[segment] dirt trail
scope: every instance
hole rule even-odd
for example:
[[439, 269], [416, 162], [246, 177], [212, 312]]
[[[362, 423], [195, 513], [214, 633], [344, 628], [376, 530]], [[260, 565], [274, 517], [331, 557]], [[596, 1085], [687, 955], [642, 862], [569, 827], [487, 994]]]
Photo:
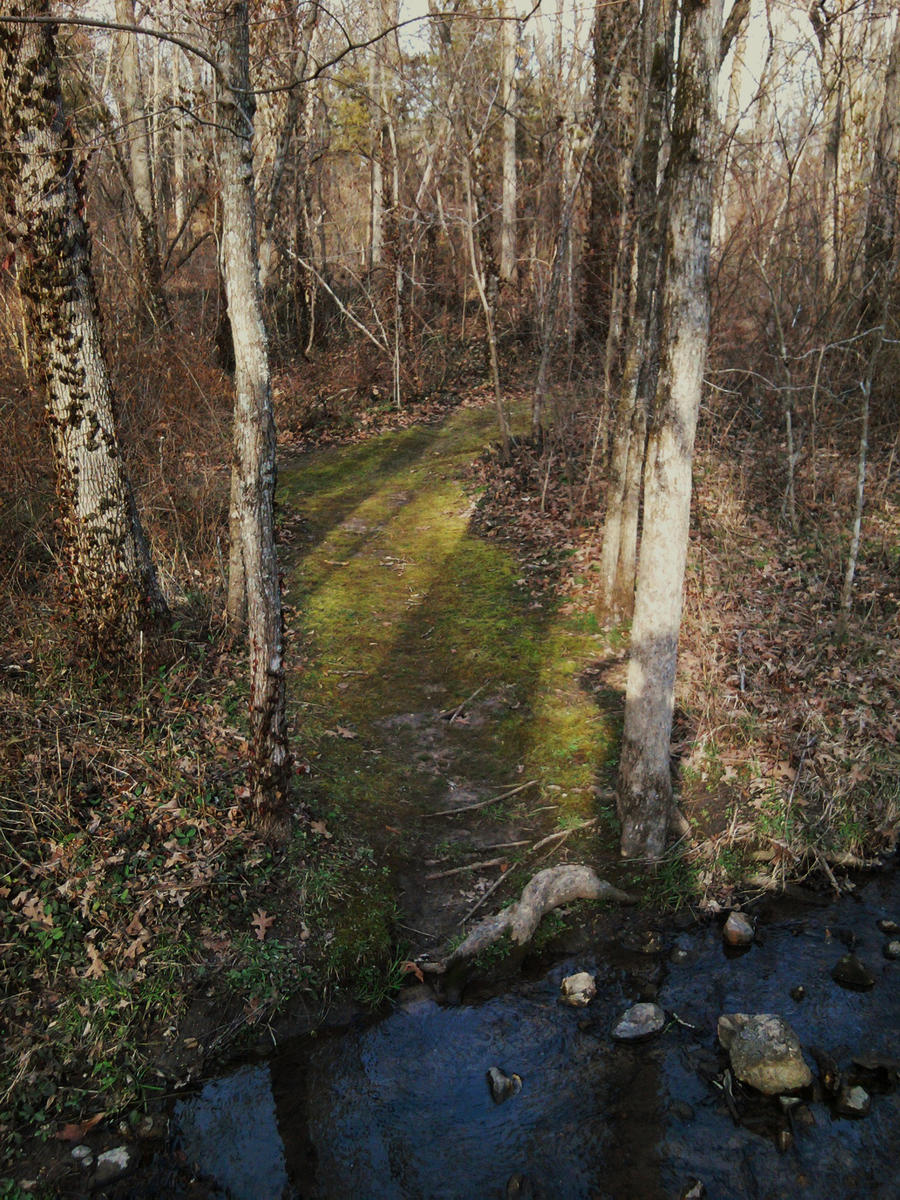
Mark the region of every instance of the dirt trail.
[[[498, 887], [481, 912], [522, 888], [532, 870], [573, 852], [596, 857], [602, 840], [611, 851], [611, 812], [596, 797], [609, 784], [610, 754], [616, 740], [615, 705], [601, 708], [588, 682], [597, 663], [616, 655], [590, 618], [563, 615], [553, 598], [532, 590], [532, 583], [507, 545], [472, 531], [477, 498], [463, 487], [462, 472], [494, 434], [491, 411], [469, 407], [456, 410], [442, 424], [383, 435], [363, 444], [308, 454], [282, 468], [281, 499], [289, 548], [286, 592], [289, 625], [306, 658], [293, 688], [298, 744], [303, 761], [305, 798], [327, 831], [349, 829], [371, 847], [376, 865], [389, 868], [398, 893], [398, 925], [412, 953], [444, 941], [495, 883]], [[542, 837], [571, 830], [534, 853], [530, 850]], [[573, 827], [595, 818], [597, 823], [581, 835]]]

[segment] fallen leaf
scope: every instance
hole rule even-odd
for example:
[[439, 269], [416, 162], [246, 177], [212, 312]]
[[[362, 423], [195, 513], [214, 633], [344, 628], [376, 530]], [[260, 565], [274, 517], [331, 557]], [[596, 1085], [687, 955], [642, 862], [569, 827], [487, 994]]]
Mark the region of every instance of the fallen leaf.
[[90, 962], [83, 978], [100, 978], [106, 971], [106, 966], [99, 952], [94, 945], [88, 942], [85, 947]]
[[313, 832], [318, 833], [328, 839], [332, 837], [331, 833], [327, 828], [325, 821], [312, 821], [310, 824], [310, 828]]
[[56, 1133], [55, 1137], [59, 1140], [73, 1142], [80, 1142], [88, 1132], [98, 1124], [105, 1116], [106, 1112], [101, 1112], [79, 1123], [69, 1123]]
[[400, 970], [404, 973], [413, 973], [416, 977], [418, 981], [424, 983], [425, 979], [422, 971], [415, 962], [409, 961], [405, 961], [400, 964]]
[[260, 908], [253, 916], [251, 923], [256, 930], [257, 939], [261, 942], [265, 940], [268, 930], [275, 922], [275, 917], [268, 916], [264, 909]]

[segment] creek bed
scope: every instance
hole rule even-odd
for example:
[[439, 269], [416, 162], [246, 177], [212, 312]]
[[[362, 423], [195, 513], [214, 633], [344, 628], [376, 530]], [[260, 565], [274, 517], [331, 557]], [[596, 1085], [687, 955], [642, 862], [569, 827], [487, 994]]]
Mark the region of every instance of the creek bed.
[[[810, 1046], [817, 1046], [846, 1071], [855, 1056], [883, 1063], [882, 1078], [895, 1083], [900, 1051], [900, 963], [885, 958], [877, 919], [900, 919], [900, 873], [895, 870], [859, 880], [853, 893], [832, 901], [811, 890], [757, 908], [757, 939], [744, 955], [724, 952], [719, 919], [678, 930], [672, 925], [643, 948], [632, 939], [600, 941], [479, 1003], [439, 1004], [424, 988], [413, 989], [392, 1014], [374, 1023], [287, 1043], [267, 1063], [249, 1064], [177, 1104], [174, 1114], [175, 1143], [199, 1172], [216, 1183], [210, 1193], [238, 1200], [428, 1198], [487, 1200], [508, 1195], [600, 1200], [676, 1200], [697, 1179], [710, 1200], [877, 1199], [900, 1196], [896, 1165], [900, 1135], [900, 1095], [889, 1086], [873, 1095], [871, 1113], [862, 1119], [841, 1118], [821, 1094], [807, 1096], [800, 1121], [778, 1104], [737, 1090], [733, 1114], [721, 1088], [725, 1056], [716, 1043], [716, 1021], [721, 1012], [777, 1012], [795, 1028], [811, 1066]], [[661, 1035], [639, 1044], [613, 1043], [609, 1032], [627, 1004], [654, 996], [671, 1019]], [[832, 980], [831, 970], [850, 944], [877, 980], [868, 992], [847, 991]], [[580, 969], [596, 975], [597, 995], [587, 1008], [568, 1008], [558, 1001], [561, 978]], [[495, 1104], [485, 1075], [492, 1066], [522, 1077], [521, 1091]]]

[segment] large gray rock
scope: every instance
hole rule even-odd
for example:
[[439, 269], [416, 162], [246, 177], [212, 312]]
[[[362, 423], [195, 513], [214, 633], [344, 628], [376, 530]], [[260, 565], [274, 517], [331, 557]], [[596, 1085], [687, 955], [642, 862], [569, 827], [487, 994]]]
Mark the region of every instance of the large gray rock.
[[718, 1040], [728, 1050], [732, 1068], [736, 1077], [764, 1094], [774, 1095], [808, 1086], [812, 1080], [812, 1074], [803, 1056], [799, 1041], [794, 1031], [782, 1018], [772, 1014], [751, 1014], [735, 1013], [720, 1016], [718, 1023]]

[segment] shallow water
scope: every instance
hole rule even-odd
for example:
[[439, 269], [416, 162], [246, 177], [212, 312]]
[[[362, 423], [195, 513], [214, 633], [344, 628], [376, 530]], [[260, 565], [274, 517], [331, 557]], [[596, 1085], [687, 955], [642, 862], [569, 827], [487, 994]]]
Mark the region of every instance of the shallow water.
[[[855, 894], [826, 905], [780, 901], [761, 914], [757, 941], [744, 956], [725, 956], [718, 921], [664, 937], [659, 1002], [673, 1018], [658, 1038], [635, 1046], [612, 1043], [609, 1032], [626, 1005], [645, 997], [654, 959], [604, 942], [480, 1004], [442, 1006], [419, 990], [390, 1016], [372, 1025], [291, 1043], [264, 1065], [245, 1067], [176, 1106], [177, 1140], [191, 1161], [236, 1200], [371, 1198], [502, 1198], [518, 1176], [521, 1195], [609, 1200], [675, 1200], [692, 1178], [703, 1180], [709, 1200], [752, 1200], [900, 1197], [896, 1165], [900, 1126], [900, 1095], [873, 1094], [871, 1115], [861, 1120], [836, 1118], [825, 1100], [812, 1098], [792, 1123], [775, 1102], [736, 1097], [744, 1123], [735, 1123], [715, 1082], [725, 1063], [714, 1036], [719, 1013], [737, 1011], [780, 1013], [794, 1026], [806, 1051], [817, 1045], [847, 1070], [855, 1054], [900, 1060], [900, 963], [885, 960], [877, 918], [900, 919], [900, 876], [896, 871], [861, 884]], [[876, 986], [868, 993], [846, 991], [831, 980], [830, 970], [855, 938], [855, 951], [876, 975]], [[560, 978], [583, 968], [597, 975], [598, 994], [587, 1009], [567, 1008], [558, 1002]], [[485, 1074], [493, 1065], [522, 1076], [523, 1090], [500, 1105], [492, 1100]], [[668, 962], [674, 945], [688, 951], [685, 963]], [[782, 1152], [775, 1145], [780, 1129], [792, 1145]], [[795, 1002], [789, 992], [802, 983], [806, 998]]]

